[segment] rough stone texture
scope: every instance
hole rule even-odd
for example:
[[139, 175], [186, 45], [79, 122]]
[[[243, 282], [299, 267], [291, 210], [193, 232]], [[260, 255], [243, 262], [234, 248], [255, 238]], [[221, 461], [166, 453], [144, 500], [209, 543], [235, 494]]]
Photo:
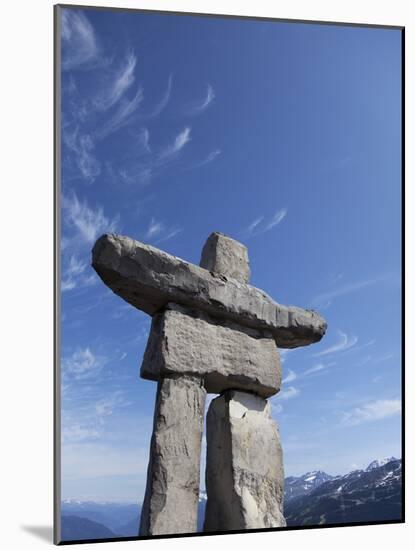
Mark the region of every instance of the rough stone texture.
[[204, 311], [211, 315], [228, 319], [242, 325], [259, 329], [270, 329], [279, 348], [294, 348], [320, 341], [326, 330], [326, 322], [316, 312], [277, 304], [264, 292], [234, 279], [219, 275], [170, 255], [155, 248], [126, 237], [108, 234], [99, 238], [92, 251], [92, 265], [106, 285], [132, 305], [152, 315], [165, 308], [168, 302], [173, 302]]
[[210, 271], [235, 279], [244, 283], [248, 283], [250, 278], [250, 271], [247, 248], [237, 241], [216, 231], [209, 236], [203, 248], [201, 257], [200, 266]]
[[190, 533], [197, 531], [197, 520], [200, 473], [200, 453], [203, 424], [205, 397], [206, 393], [201, 384], [200, 378], [182, 376], [178, 378], [164, 378], [158, 385], [146, 489], [141, 518], [139, 535], [150, 535]]
[[270, 332], [258, 330], [215, 319], [202, 312], [191, 311], [175, 304], [169, 304], [167, 310], [153, 317], [151, 330], [140, 373], [143, 378], [156, 380], [169, 374], [189, 374], [203, 377], [206, 390], [212, 393], [220, 393], [227, 389], [240, 389], [254, 392], [265, 397], [273, 395], [279, 391], [281, 382], [281, 370], [278, 350]]
[[243, 392], [228, 391], [211, 402], [207, 417], [207, 466], [206, 473], [207, 503], [204, 527], [204, 531], [222, 531], [279, 527], [287, 525], [283, 516], [284, 474], [283, 470], [282, 453], [277, 425], [270, 417], [270, 405], [262, 398]]

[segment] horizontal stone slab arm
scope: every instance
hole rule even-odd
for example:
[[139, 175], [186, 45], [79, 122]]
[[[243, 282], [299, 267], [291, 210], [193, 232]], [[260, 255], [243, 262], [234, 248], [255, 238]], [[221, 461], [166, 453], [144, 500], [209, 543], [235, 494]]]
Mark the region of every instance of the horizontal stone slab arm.
[[264, 292], [250, 285], [212, 273], [203, 268], [187, 262], [153, 247], [127, 237], [111, 234], [105, 234], [97, 240], [92, 251], [92, 265], [105, 284], [130, 304], [152, 316], [171, 302], [202, 310], [213, 316], [228, 319], [249, 327], [270, 330], [279, 348], [293, 348], [318, 342], [324, 334], [327, 326], [325, 320], [314, 311], [280, 305], [275, 302]]

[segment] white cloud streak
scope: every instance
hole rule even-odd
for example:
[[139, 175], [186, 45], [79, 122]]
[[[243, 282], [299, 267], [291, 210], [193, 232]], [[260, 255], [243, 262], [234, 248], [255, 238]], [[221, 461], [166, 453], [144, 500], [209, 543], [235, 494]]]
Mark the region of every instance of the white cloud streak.
[[156, 218], [151, 218], [149, 225], [143, 239], [153, 240], [156, 236], [159, 238], [153, 243], [158, 244], [166, 241], [174, 237], [183, 231], [183, 229], [178, 227], [166, 227], [164, 223], [155, 219]]
[[291, 382], [297, 379], [297, 374], [293, 371], [289, 369], [287, 376], [282, 380], [282, 384], [286, 384]]
[[96, 427], [82, 425], [77, 423], [70, 425], [62, 427], [62, 433], [61, 438], [63, 443], [75, 442], [76, 443], [87, 440], [98, 439], [101, 435], [100, 431]]
[[250, 235], [252, 235], [255, 231], [255, 230], [264, 219], [264, 216], [261, 216], [250, 223], [246, 229], [246, 232]]
[[137, 136], [137, 144], [139, 148], [147, 153], [153, 153], [139, 159], [139, 161], [131, 164], [130, 166], [119, 169], [114, 168], [110, 163], [106, 163], [107, 169], [115, 182], [121, 181], [130, 184], [146, 185], [150, 184], [154, 176], [158, 175], [165, 167], [178, 159], [182, 151], [190, 140], [190, 135], [191, 131], [190, 127], [186, 127], [176, 135], [171, 143], [167, 145], [156, 153], [151, 152], [149, 144], [150, 135], [148, 129], [143, 126]]
[[270, 230], [281, 222], [285, 217], [287, 213], [287, 210], [288, 209], [284, 208], [276, 212], [270, 221], [266, 226], [264, 230], [264, 231], [268, 231]]
[[61, 284], [61, 290], [64, 291], [74, 289], [77, 285], [77, 281], [78, 277], [84, 273], [87, 266], [87, 264], [74, 255], [71, 255], [68, 262], [67, 266], [63, 270], [63, 274]]
[[332, 366], [336, 364], [335, 363], [323, 364], [325, 363], [320, 363], [304, 371], [303, 375], [305, 376], [318, 372], [322, 372], [320, 371], [326, 370]]
[[328, 355], [345, 351], [353, 347], [357, 343], [358, 339], [356, 336], [349, 336], [345, 333], [339, 330], [338, 333], [339, 338], [337, 343], [317, 353], [313, 354], [313, 357], [320, 357]]
[[312, 303], [313, 307], [327, 307], [331, 304], [333, 300], [339, 297], [347, 295], [358, 291], [373, 285], [383, 280], [383, 278], [373, 278], [371, 279], [367, 279], [348, 284], [342, 285], [337, 288], [327, 292], [319, 294], [313, 298]]
[[264, 214], [260, 216], [254, 220], [243, 230], [243, 234], [248, 237], [255, 236], [266, 233], [282, 222], [285, 217], [286, 217], [288, 210], [287, 208], [283, 208], [275, 212], [275, 213], [270, 220], [266, 221]]
[[[108, 417], [113, 416], [118, 410], [131, 404], [131, 402], [125, 399], [123, 392], [119, 390], [103, 396], [96, 401], [93, 398], [84, 404], [78, 404], [75, 409], [62, 408], [62, 443], [68, 444], [84, 442], [100, 439], [105, 435], [105, 428]], [[73, 393], [77, 389], [72, 389]], [[78, 386], [73, 387], [78, 389]]]
[[172, 83], [173, 79], [172, 75], [170, 75], [168, 81], [167, 87], [165, 92], [159, 103], [157, 104], [153, 110], [146, 118], [153, 118], [159, 116], [161, 113], [167, 106], [170, 100], [171, 93], [172, 87]]
[[98, 47], [96, 38], [93, 27], [82, 12], [70, 9], [63, 9], [61, 21], [61, 36], [63, 48], [62, 67], [65, 70], [79, 68], [95, 60], [98, 55]]
[[168, 146], [160, 153], [159, 158], [159, 163], [163, 164], [167, 161], [172, 160], [185, 146], [190, 140], [191, 127], [185, 127], [176, 137], [173, 143]]
[[361, 407], [357, 407], [344, 414], [342, 422], [344, 426], [356, 426], [368, 422], [376, 421], [401, 414], [401, 403], [400, 399], [393, 399], [391, 400], [378, 400], [367, 403]]
[[184, 231], [182, 230], [184, 229], [176, 227], [178, 228], [172, 228], [166, 232], [166, 234], [156, 241], [155, 244], [160, 244], [158, 243], [164, 242], [171, 239], [176, 236], [182, 232]]
[[164, 229], [164, 227], [162, 223], [161, 222], [157, 222], [153, 217], [150, 221], [150, 223], [145, 235], [145, 239], [150, 239], [155, 236], [159, 235]]
[[186, 110], [186, 115], [197, 115], [203, 113], [209, 106], [215, 98], [215, 93], [213, 88], [211, 84], [208, 84], [206, 94], [202, 101], [201, 101], [196, 104], [190, 105]]
[[208, 154], [204, 159], [199, 162], [195, 163], [192, 167], [194, 168], [198, 168], [206, 165], [212, 162], [221, 154], [221, 150], [217, 149]]
[[97, 375], [106, 361], [102, 358], [97, 357], [88, 347], [83, 349], [81, 348], [73, 352], [71, 356], [62, 359], [62, 373], [65, 378], [73, 378], [77, 380], [82, 380], [91, 378]]
[[112, 394], [101, 399], [95, 403], [94, 407], [94, 411], [97, 417], [98, 422], [102, 423], [104, 418], [113, 415], [116, 408], [123, 407], [130, 405], [130, 402], [126, 401], [121, 391], [117, 391]]
[[288, 388], [281, 391], [277, 394], [277, 398], [280, 400], [286, 400], [291, 399], [296, 397], [300, 394], [300, 390], [297, 388], [293, 386], [289, 386]]
[[149, 153], [151, 152], [150, 141], [150, 135], [149, 131], [147, 127], [142, 127], [139, 132], [137, 138], [137, 144], [140, 150], [145, 151], [143, 152]]
[[132, 52], [128, 54], [124, 64], [119, 68], [114, 77], [113, 80], [106, 90], [103, 91], [94, 101], [95, 106], [100, 110], [107, 110], [117, 103], [134, 82], [135, 78], [134, 73], [137, 60], [135, 55]]
[[134, 97], [130, 100], [124, 99], [118, 102], [119, 106], [114, 114], [96, 133], [97, 138], [103, 139], [129, 124], [133, 121], [133, 116], [144, 99], [144, 95], [142, 87], [139, 87]]
[[84, 243], [90, 244], [94, 242], [100, 234], [107, 232], [111, 233], [115, 231], [117, 224], [117, 219], [111, 220], [104, 215], [102, 207], [93, 208], [89, 207], [86, 201], [80, 202], [76, 194], [74, 192], [70, 197], [62, 196], [62, 205], [64, 221], [75, 233], [75, 237], [81, 238]]
[[100, 175], [101, 169], [100, 163], [93, 154], [95, 144], [91, 135], [87, 133], [81, 134], [77, 125], [72, 131], [67, 127], [63, 127], [62, 135], [64, 144], [73, 152], [75, 153], [75, 163], [81, 175], [87, 183], [91, 183]]

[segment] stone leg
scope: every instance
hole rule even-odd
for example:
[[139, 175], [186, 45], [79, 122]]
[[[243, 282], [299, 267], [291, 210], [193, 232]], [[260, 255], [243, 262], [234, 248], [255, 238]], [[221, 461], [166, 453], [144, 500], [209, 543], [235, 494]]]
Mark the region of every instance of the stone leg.
[[197, 531], [197, 523], [200, 471], [200, 455], [206, 392], [199, 377], [187, 376], [165, 378], [159, 381], [158, 386], [148, 469], [146, 491], [142, 511], [139, 534], [143, 536], [150, 535], [188, 533]]
[[284, 477], [281, 445], [277, 425], [270, 416], [270, 405], [266, 400], [253, 394], [239, 391], [228, 390], [210, 403], [207, 418], [207, 456], [206, 477], [207, 503], [204, 527], [204, 531], [221, 531], [281, 527], [286, 525], [283, 512]]

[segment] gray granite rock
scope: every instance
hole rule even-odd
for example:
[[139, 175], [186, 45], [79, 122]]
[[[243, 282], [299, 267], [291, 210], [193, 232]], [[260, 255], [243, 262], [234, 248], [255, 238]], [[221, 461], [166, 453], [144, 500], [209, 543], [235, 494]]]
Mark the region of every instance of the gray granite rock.
[[222, 531], [282, 527], [286, 525], [283, 512], [284, 475], [281, 445], [277, 426], [270, 416], [270, 406], [266, 400], [254, 395], [237, 391], [227, 391], [221, 396], [213, 400], [210, 405], [207, 417], [207, 460], [206, 477], [207, 503], [204, 527], [204, 531]]
[[201, 257], [200, 266], [210, 271], [235, 279], [244, 283], [248, 283], [250, 278], [250, 271], [247, 248], [242, 244], [235, 240], [218, 232], [214, 232], [208, 238], [203, 248]]
[[148, 469], [146, 490], [141, 517], [139, 535], [151, 535], [189, 533], [197, 531], [197, 520], [200, 473], [200, 452], [203, 427], [205, 397], [206, 393], [198, 377], [181, 376], [180, 378], [165, 378], [159, 382], [158, 386]]
[[189, 310], [175, 304], [169, 304], [168, 309], [154, 316], [149, 338], [141, 367], [141, 376], [146, 379], [157, 380], [169, 374], [181, 374], [198, 375], [202, 377], [207, 391], [213, 393], [220, 393], [227, 389], [240, 389], [254, 392], [265, 397], [273, 395], [279, 391], [281, 382], [281, 372], [279, 354], [274, 339], [269, 331], [253, 329], [210, 317], [206, 313]]
[[158, 249], [126, 237], [108, 234], [99, 238], [95, 244], [92, 253], [92, 265], [105, 284], [129, 303], [151, 315], [165, 308], [168, 302], [173, 302], [204, 311], [212, 316], [225, 318], [247, 327], [270, 330], [279, 348], [293, 348], [307, 345], [320, 341], [326, 330], [326, 322], [316, 312], [277, 304], [263, 291], [234, 279], [219, 275], [170, 255]]

